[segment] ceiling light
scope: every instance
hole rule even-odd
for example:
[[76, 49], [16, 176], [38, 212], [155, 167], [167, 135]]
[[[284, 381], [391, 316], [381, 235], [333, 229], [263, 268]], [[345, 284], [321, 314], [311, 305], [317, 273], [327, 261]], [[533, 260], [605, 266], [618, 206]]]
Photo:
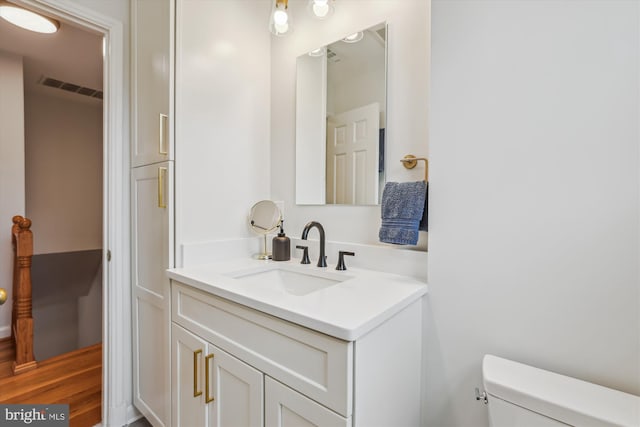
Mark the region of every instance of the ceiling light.
[[309, 0], [308, 7], [313, 16], [319, 19], [324, 19], [331, 15], [334, 11], [333, 0]]
[[350, 43], [354, 43], [358, 42], [363, 39], [365, 33], [361, 32], [357, 32], [350, 35], [342, 39], [343, 42]]
[[320, 47], [309, 52], [308, 55], [312, 57], [320, 57], [324, 55], [325, 53], [325, 47]]
[[53, 33], [57, 32], [60, 26], [59, 22], [50, 18], [45, 17], [36, 13], [22, 8], [6, 2], [0, 2], [0, 17], [13, 24], [27, 30], [42, 33]]
[[291, 15], [288, 9], [288, 0], [275, 0], [270, 17], [269, 27], [272, 34], [280, 36], [292, 31], [292, 24]]

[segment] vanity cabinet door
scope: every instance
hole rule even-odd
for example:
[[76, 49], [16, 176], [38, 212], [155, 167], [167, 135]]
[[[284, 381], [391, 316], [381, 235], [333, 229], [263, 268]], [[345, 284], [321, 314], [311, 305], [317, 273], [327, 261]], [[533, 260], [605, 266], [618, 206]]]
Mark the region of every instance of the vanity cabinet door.
[[175, 30], [175, 0], [133, 0], [131, 9], [132, 25], [131, 31], [132, 65], [132, 93], [133, 109], [132, 120], [133, 132], [131, 156], [132, 167], [155, 163], [173, 159], [173, 105]]
[[200, 426], [223, 427], [257, 427], [263, 425], [263, 409], [264, 395], [263, 374], [259, 371], [178, 325], [172, 323], [172, 399], [174, 404], [172, 423], [173, 427], [191, 427]]
[[210, 421], [208, 425], [214, 427], [254, 427], [263, 425], [263, 404], [264, 400], [263, 389], [264, 375], [259, 371], [209, 343], [209, 349], [204, 362], [211, 367], [205, 366], [205, 375], [209, 373], [208, 390], [205, 383], [205, 401], [210, 401], [211, 406], [209, 409]]
[[351, 426], [351, 418], [346, 419], [336, 413], [282, 384], [268, 377], [265, 377], [265, 427], [315, 427], [319, 426], [326, 427], [344, 427]]
[[204, 359], [207, 352], [207, 342], [177, 325], [172, 324], [172, 396], [174, 407], [172, 414], [172, 427], [182, 427], [207, 426], [207, 411], [205, 403], [204, 385]]
[[170, 343], [169, 338], [170, 320], [170, 283], [165, 273], [165, 269], [173, 267], [173, 166], [171, 161], [132, 169], [131, 203], [132, 261], [132, 314], [133, 392], [134, 404], [140, 411], [155, 427], [168, 426], [170, 422], [171, 395], [170, 388]]

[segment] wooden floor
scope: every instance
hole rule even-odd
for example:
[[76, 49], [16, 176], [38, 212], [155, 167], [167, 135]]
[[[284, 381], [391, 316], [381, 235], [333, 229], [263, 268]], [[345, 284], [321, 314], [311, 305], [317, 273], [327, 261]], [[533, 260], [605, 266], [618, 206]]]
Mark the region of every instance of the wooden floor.
[[65, 403], [70, 405], [70, 427], [89, 427], [101, 422], [102, 358], [102, 344], [97, 344], [42, 361], [38, 361], [38, 368], [16, 376], [11, 375], [11, 362], [14, 352], [13, 345], [10, 339], [2, 339], [0, 343], [0, 403], [41, 404], [48, 404]]

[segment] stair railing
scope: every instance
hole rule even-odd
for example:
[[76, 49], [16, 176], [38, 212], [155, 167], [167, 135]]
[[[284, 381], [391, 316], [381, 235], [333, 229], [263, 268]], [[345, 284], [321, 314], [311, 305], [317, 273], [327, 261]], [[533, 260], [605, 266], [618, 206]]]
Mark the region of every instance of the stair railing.
[[33, 252], [33, 235], [31, 229], [31, 220], [20, 216], [13, 216], [12, 241], [14, 253], [13, 295], [12, 318], [12, 337], [14, 338], [16, 359], [12, 366], [14, 375], [31, 370], [37, 367], [37, 363], [34, 358], [33, 347], [32, 287], [31, 276], [31, 267]]

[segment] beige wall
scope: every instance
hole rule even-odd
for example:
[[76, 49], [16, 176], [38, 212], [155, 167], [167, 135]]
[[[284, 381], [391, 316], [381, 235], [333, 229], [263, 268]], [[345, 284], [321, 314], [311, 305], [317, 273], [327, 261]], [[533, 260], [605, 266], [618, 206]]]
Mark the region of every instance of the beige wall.
[[11, 243], [11, 217], [17, 214], [24, 215], [25, 207], [24, 189], [25, 185], [24, 168], [24, 130], [23, 117], [24, 113], [23, 102], [23, 68], [22, 57], [11, 55], [0, 51], [0, 129], [0, 197], [0, 287], [4, 287], [8, 293], [9, 302], [0, 309], [0, 338], [10, 336], [11, 310], [11, 303], [12, 263], [13, 251]]
[[25, 101], [25, 113], [26, 135], [25, 143], [26, 159], [26, 213], [33, 220], [34, 243], [34, 253], [38, 254], [87, 250], [102, 247], [102, 105], [98, 102], [85, 103], [38, 93], [27, 93]]

